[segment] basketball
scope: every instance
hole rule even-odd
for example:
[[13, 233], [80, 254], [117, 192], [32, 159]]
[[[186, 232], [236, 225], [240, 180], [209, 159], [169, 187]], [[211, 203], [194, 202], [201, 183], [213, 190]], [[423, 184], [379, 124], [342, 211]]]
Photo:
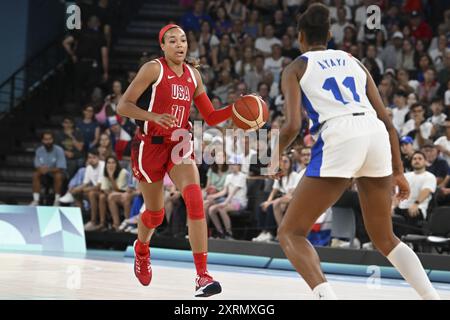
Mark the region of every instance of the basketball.
[[232, 119], [235, 125], [240, 128], [246, 130], [256, 130], [262, 127], [266, 122], [268, 118], [268, 108], [266, 104], [262, 99], [257, 96], [253, 95], [245, 95], [240, 98], [233, 104], [232, 115]]

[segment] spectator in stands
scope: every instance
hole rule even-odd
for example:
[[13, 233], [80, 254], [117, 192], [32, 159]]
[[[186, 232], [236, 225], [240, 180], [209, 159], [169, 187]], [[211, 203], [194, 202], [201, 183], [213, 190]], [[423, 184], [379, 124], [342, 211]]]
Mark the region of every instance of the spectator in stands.
[[[121, 206], [123, 208], [124, 222], [130, 218], [131, 207], [134, 197], [138, 196], [142, 193], [137, 189], [136, 181], [128, 169], [127, 171], [127, 187], [125, 192], [121, 191], [112, 191], [108, 196], [108, 207], [112, 217], [117, 217], [120, 215], [119, 211]], [[125, 229], [119, 227], [120, 231], [121, 230]], [[113, 156], [108, 158], [114, 158]]]
[[407, 95], [405, 91], [397, 91], [394, 95], [392, 108], [393, 120], [394, 127], [396, 128], [397, 132], [401, 132], [402, 129], [404, 124], [405, 124], [406, 118], [409, 113], [409, 108], [407, 104]]
[[426, 170], [432, 173], [436, 178], [437, 185], [439, 185], [443, 182], [447, 175], [449, 171], [449, 167], [446, 160], [442, 159], [439, 155], [439, 150], [436, 145], [432, 144], [433, 143], [429, 143], [424, 145], [422, 151], [425, 155], [427, 163], [427, 167]]
[[292, 40], [289, 35], [285, 34], [284, 34], [281, 39], [282, 43], [282, 51], [281, 55], [285, 57], [287, 57], [293, 60], [298, 56], [300, 55], [300, 51], [299, 50], [294, 48], [293, 45]]
[[220, 76], [219, 83], [220, 85], [215, 88], [212, 93], [220, 98], [221, 101], [226, 101], [228, 93], [228, 92], [233, 86], [233, 79], [232, 79], [229, 71], [225, 70], [224, 70], [220, 72]]
[[[77, 172], [77, 178], [73, 181], [71, 180], [68, 187], [68, 191], [60, 200], [61, 203], [72, 204], [74, 201], [77, 206], [82, 207], [82, 201], [84, 197], [91, 199], [91, 192], [97, 191], [100, 184], [104, 168], [104, 161], [99, 156], [98, 149], [91, 149], [88, 153], [85, 170], [84, 173]], [[91, 204], [91, 216], [96, 216], [97, 212], [96, 205], [96, 201]], [[93, 225], [93, 223], [86, 223], [87, 229], [90, 229]], [[95, 212], [92, 212], [93, 208]]]
[[445, 66], [444, 63], [445, 55], [449, 50], [448, 45], [448, 41], [447, 36], [444, 34], [439, 36], [438, 44], [437, 48], [429, 50], [429, 54], [435, 67], [438, 72], [442, 70]]
[[207, 181], [206, 185], [204, 189], [205, 196], [204, 205], [205, 214], [207, 215], [209, 207], [218, 201], [223, 201], [223, 197], [218, 197], [217, 194], [224, 190], [225, 182], [229, 169], [226, 159], [225, 153], [221, 151], [216, 151], [214, 158], [214, 162], [209, 168], [207, 172]]
[[[275, 180], [270, 194], [266, 201], [262, 202], [256, 212], [258, 227], [261, 231], [259, 235], [251, 240], [257, 242], [265, 242], [273, 240], [274, 236], [274, 232], [281, 221], [282, 215], [286, 209], [289, 201], [292, 197], [292, 193], [299, 181], [301, 176], [293, 170], [293, 166], [292, 159], [287, 155], [283, 155], [281, 160], [280, 167], [283, 173], [281, 180]], [[273, 225], [273, 218], [274, 218], [277, 226]], [[274, 217], [270, 217], [272, 213]]]
[[83, 109], [83, 116], [82, 120], [76, 122], [76, 126], [78, 130], [82, 133], [84, 140], [84, 148], [85, 152], [86, 152], [97, 145], [99, 140], [100, 132], [100, 128], [94, 117], [94, 106], [87, 104]]
[[272, 53], [272, 46], [273, 44], [277, 44], [281, 45], [281, 41], [273, 35], [275, 31], [273, 25], [269, 24], [267, 24], [264, 28], [264, 36], [260, 37], [257, 38], [255, 42], [255, 47], [257, 51], [265, 57], [269, 57]]
[[232, 47], [229, 34], [226, 34], [226, 33], [221, 36], [219, 45], [212, 48], [211, 53], [211, 55], [212, 65], [215, 71], [219, 71], [221, 66], [221, 62], [226, 58], [232, 58], [234, 61], [236, 57], [236, 52], [234, 48]]
[[437, 139], [434, 143], [436, 145], [442, 156], [447, 162], [450, 166], [450, 120], [446, 119], [444, 125], [445, 131], [444, 135], [443, 135]]
[[108, 48], [112, 47], [111, 46], [112, 32], [112, 25], [114, 22], [114, 14], [112, 9], [110, 6], [109, 0], [99, 0], [97, 6], [95, 10], [96, 14], [99, 18], [100, 24], [99, 28], [103, 31], [107, 44]]
[[[224, 201], [210, 206], [208, 214], [214, 225], [218, 233], [220, 238], [229, 239], [233, 239], [233, 235], [231, 222], [228, 211], [238, 211], [244, 209], [247, 204], [247, 194], [246, 175], [241, 172], [241, 164], [242, 160], [235, 156], [234, 159], [230, 159], [230, 172], [227, 176], [224, 185], [224, 189], [215, 195], [217, 198], [222, 197], [226, 197]], [[220, 220], [222, 220], [224, 226], [223, 228]]]
[[108, 119], [110, 127], [109, 129], [110, 133], [110, 137], [112, 144], [113, 149], [118, 160], [123, 160], [124, 153], [129, 146], [131, 142], [131, 138], [130, 134], [126, 132], [118, 122], [116, 117], [111, 117]]
[[112, 93], [105, 97], [105, 102], [102, 107], [100, 111], [95, 115], [96, 121], [100, 124], [104, 126], [106, 123], [108, 117], [116, 115], [117, 105], [123, 93], [122, 84], [119, 80], [115, 80], [112, 84]]
[[67, 167], [64, 151], [60, 146], [54, 144], [54, 138], [53, 133], [49, 131], [42, 132], [41, 139], [42, 145], [36, 149], [34, 163], [35, 170], [34, 170], [32, 179], [33, 187], [33, 200], [30, 205], [35, 206], [39, 205], [41, 188], [41, 179], [53, 179], [53, 186], [55, 197], [53, 205], [58, 207], [63, 185], [65, 171]]
[[187, 32], [188, 44], [189, 44], [188, 49], [187, 58], [199, 59], [200, 58], [201, 50], [199, 43], [198, 43], [196, 34], [192, 30]]
[[404, 125], [402, 129], [401, 134], [403, 136], [407, 135], [414, 138], [414, 148], [417, 150], [424, 145], [431, 136], [432, 132], [433, 125], [425, 120], [425, 108], [423, 104], [419, 103], [414, 103], [410, 108], [410, 115], [411, 119], [407, 121]]
[[418, 56], [417, 60], [416, 73], [416, 78], [419, 82], [423, 82], [425, 79], [425, 72], [429, 69], [433, 67], [432, 61], [430, 57], [427, 53], [423, 53]]
[[209, 22], [212, 25], [213, 21], [209, 15], [205, 13], [205, 0], [196, 0], [194, 4], [193, 10], [188, 12], [181, 17], [181, 25], [186, 32], [192, 30], [196, 32], [200, 32], [202, 22], [205, 21]]
[[274, 77], [274, 81], [279, 84], [282, 68], [282, 66], [284, 58], [282, 55], [282, 48], [280, 44], [276, 43], [272, 45], [272, 54], [270, 57], [266, 57], [264, 64], [264, 69], [271, 72], [272, 73]]
[[[127, 170], [121, 167], [118, 161], [114, 156], [111, 156], [106, 159], [103, 174], [101, 181], [98, 205], [99, 205], [100, 231], [107, 231], [107, 200], [109, 200], [111, 195], [116, 196], [115, 192], [124, 192], [127, 190], [128, 180], [128, 174]], [[112, 217], [112, 229], [115, 231], [119, 231], [119, 227], [121, 223], [118, 209], [110, 212]]]
[[426, 159], [424, 154], [417, 150], [412, 157], [412, 166], [414, 171], [405, 173], [405, 177], [410, 186], [411, 192], [409, 198], [398, 203], [395, 203], [395, 208], [394, 213], [399, 216], [394, 217], [395, 234], [399, 237], [408, 233], [420, 233], [422, 227], [421, 222], [427, 218], [427, 209], [432, 196], [436, 189], [436, 177], [431, 173], [426, 170]]
[[113, 150], [111, 141], [110, 136], [106, 133], [102, 133], [99, 140], [99, 145], [97, 149], [98, 151], [100, 160], [105, 161], [108, 156], [111, 156], [116, 154]]
[[292, 150], [293, 169], [296, 173], [300, 172], [307, 167], [311, 159], [311, 148], [306, 146], [296, 145]]
[[[391, 43], [386, 46], [383, 50], [380, 57], [383, 62], [385, 68], [396, 68], [401, 60], [402, 48], [404, 36], [401, 31], [396, 31], [392, 36]], [[381, 32], [378, 34], [382, 34]]]
[[380, 58], [377, 57], [377, 50], [375, 45], [373, 44], [369, 44], [367, 47], [366, 51], [366, 55], [361, 61], [364, 65], [365, 60], [370, 59], [374, 59], [378, 67], [380, 74], [383, 74], [384, 72], [384, 68], [383, 63]]
[[249, 93], [250, 92], [255, 92], [258, 90], [258, 86], [261, 81], [262, 81], [264, 73], [264, 56], [262, 55], [256, 55], [254, 58], [254, 65], [251, 70], [244, 75], [244, 81], [248, 88]]
[[253, 53], [253, 48], [251, 47], [246, 47], [243, 51], [242, 59], [239, 60], [235, 63], [234, 68], [235, 73], [237, 74], [240, 79], [243, 78], [246, 73], [252, 70], [253, 66], [253, 58], [254, 60]]
[[430, 103], [433, 97], [436, 95], [439, 88], [439, 82], [436, 81], [436, 74], [434, 69], [432, 68], [428, 68], [424, 73], [424, 81], [419, 84], [418, 91], [419, 100], [425, 103]]
[[421, 15], [418, 11], [412, 11], [410, 17], [411, 17], [410, 21], [410, 25], [412, 32], [412, 36], [417, 40], [423, 40], [427, 42], [429, 44], [432, 38], [432, 30], [428, 23], [424, 21]]
[[220, 38], [223, 34], [227, 33], [227, 34], [231, 32], [232, 26], [232, 24], [227, 13], [225, 6], [219, 6], [216, 11], [217, 19], [215, 20], [214, 31], [216, 35]]
[[411, 163], [412, 157], [415, 151], [416, 151], [413, 146], [414, 140], [414, 139], [409, 136], [405, 136], [400, 139], [400, 142], [401, 156], [405, 172], [409, 172], [414, 170], [413, 169]]
[[62, 126], [63, 128], [62, 132], [59, 132], [56, 139], [56, 143], [63, 148], [66, 160], [67, 166], [67, 174], [70, 179], [80, 167], [83, 166], [84, 160], [84, 141], [83, 136], [81, 132], [75, 128], [74, 122], [72, 118], [65, 116], [63, 120]]
[[218, 38], [215, 34], [211, 33], [211, 26], [209, 21], [203, 21], [201, 24], [201, 30], [198, 42], [200, 47], [201, 47], [201, 54], [204, 55], [209, 55], [210, 52], [212, 48], [218, 46], [220, 42]]
[[249, 19], [246, 22], [244, 26], [244, 32], [254, 39], [258, 38], [263, 32], [263, 24], [261, 23], [258, 10], [252, 10], [249, 15]]
[[276, 10], [273, 15], [272, 24], [274, 27], [275, 33], [274, 31], [275, 38], [276, 36], [279, 40], [286, 32], [286, 31], [288, 24], [282, 10]]
[[340, 7], [338, 8], [337, 9], [337, 21], [331, 25], [331, 29], [330, 30], [332, 34], [334, 41], [338, 46], [342, 44], [344, 39], [344, 29], [351, 24], [346, 20], [346, 11], [344, 7]]
[[397, 60], [397, 64], [396, 68], [399, 69], [401, 68], [411, 72], [416, 69], [414, 58], [415, 56], [415, 52], [412, 44], [410, 39], [405, 39], [404, 38], [401, 52], [400, 59]]
[[99, 75], [103, 75], [101, 80], [107, 81], [109, 77], [109, 56], [107, 42], [104, 33], [99, 29], [100, 22], [97, 16], [94, 15], [88, 18], [87, 28], [83, 28], [80, 32], [65, 38], [63, 42], [63, 46], [74, 64], [75, 76], [75, 88], [74, 97], [81, 97], [82, 102], [93, 88], [100, 83]]
[[233, 20], [238, 20], [245, 21], [247, 17], [247, 9], [243, 2], [239, 0], [233, 0], [225, 2], [225, 5], [228, 16]]
[[[407, 94], [414, 93], [415, 91], [414, 87], [412, 85], [412, 81], [410, 81], [409, 74], [408, 70], [402, 69], [398, 69], [396, 78], [397, 82], [397, 89], [403, 91]], [[418, 81], [417, 84], [418, 86]], [[410, 105], [409, 103], [408, 106]]]
[[447, 115], [443, 113], [443, 102], [442, 98], [435, 96], [432, 100], [430, 108], [432, 112], [432, 116], [427, 119], [427, 121], [433, 123], [432, 137], [441, 137], [439, 136], [445, 135], [445, 122], [447, 118]]

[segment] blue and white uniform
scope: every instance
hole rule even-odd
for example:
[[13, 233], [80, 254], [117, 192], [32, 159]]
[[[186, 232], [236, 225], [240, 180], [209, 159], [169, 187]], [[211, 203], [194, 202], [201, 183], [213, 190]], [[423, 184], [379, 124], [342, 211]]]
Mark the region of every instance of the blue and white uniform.
[[389, 136], [384, 123], [380, 121], [366, 94], [367, 77], [365, 72], [354, 58], [346, 52], [338, 50], [308, 51], [299, 58], [307, 61], [307, 66], [303, 76], [300, 81], [302, 105], [306, 110], [311, 121], [311, 126], [310, 130], [316, 141], [312, 149], [312, 158], [305, 175], [312, 177], [341, 177], [345, 178], [358, 177], [381, 177], [390, 175], [392, 171]]

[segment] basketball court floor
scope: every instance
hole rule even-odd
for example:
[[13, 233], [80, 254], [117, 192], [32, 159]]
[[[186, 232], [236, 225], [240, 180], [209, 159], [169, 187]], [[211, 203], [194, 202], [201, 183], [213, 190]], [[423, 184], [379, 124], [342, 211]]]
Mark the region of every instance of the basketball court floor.
[[[194, 268], [192, 263], [157, 260], [152, 261], [153, 271], [153, 280], [149, 287], [142, 287], [135, 278], [133, 271], [133, 259], [123, 257], [123, 252], [99, 251], [90, 251], [84, 256], [64, 256], [9, 252], [0, 252], [0, 299], [117, 299], [182, 300], [199, 299], [194, 297]], [[241, 300], [272, 300], [311, 299], [310, 291], [305, 283], [295, 272], [216, 265], [211, 264], [208, 269], [222, 285], [223, 293], [208, 299]], [[418, 299], [417, 295], [403, 280], [383, 279], [377, 282], [365, 277], [326, 275], [340, 299], [386, 299]], [[450, 299], [450, 284], [434, 283], [442, 299]]]

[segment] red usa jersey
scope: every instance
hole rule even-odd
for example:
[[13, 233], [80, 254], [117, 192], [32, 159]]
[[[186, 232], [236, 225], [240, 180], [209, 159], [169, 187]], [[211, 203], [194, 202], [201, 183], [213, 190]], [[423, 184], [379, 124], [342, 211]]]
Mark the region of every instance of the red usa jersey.
[[140, 128], [142, 133], [154, 136], [170, 136], [174, 130], [181, 128], [190, 129], [189, 117], [190, 109], [195, 91], [197, 86], [197, 82], [192, 67], [183, 62], [183, 73], [179, 78], [174, 71], [170, 69], [164, 57], [153, 60], [160, 64], [160, 73], [158, 79], [146, 89], [137, 101], [137, 106], [145, 110], [159, 114], [168, 113], [177, 117], [177, 123], [176, 127], [165, 129], [158, 124], [150, 121], [135, 120]]

